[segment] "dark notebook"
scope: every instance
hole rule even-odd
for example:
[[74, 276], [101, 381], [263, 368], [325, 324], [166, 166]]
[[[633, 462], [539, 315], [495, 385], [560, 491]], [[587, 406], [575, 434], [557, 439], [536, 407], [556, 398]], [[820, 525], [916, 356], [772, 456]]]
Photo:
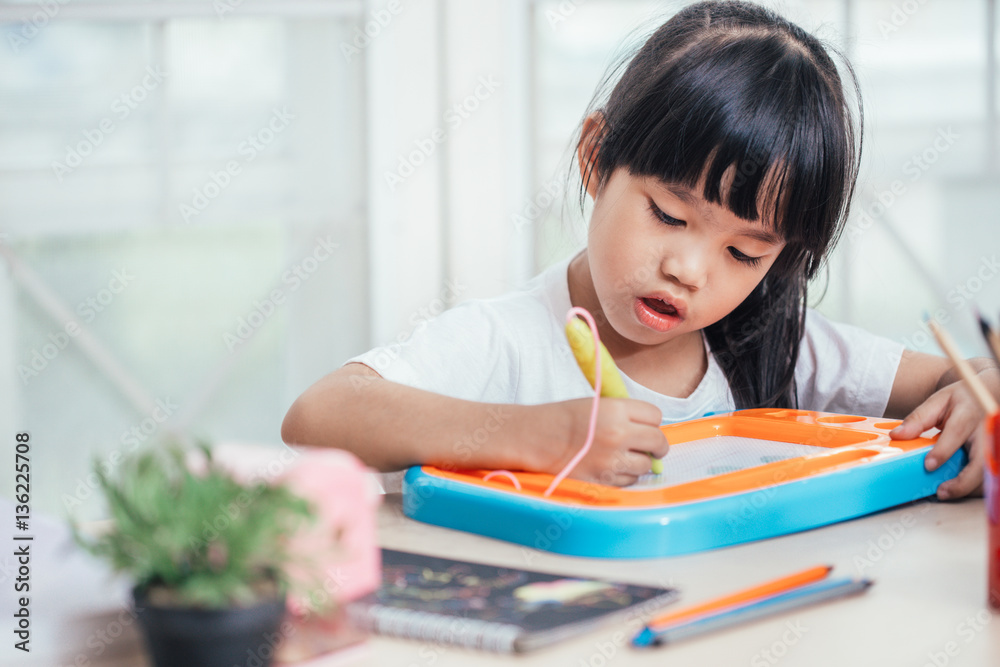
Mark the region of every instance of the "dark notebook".
[[677, 597], [676, 589], [625, 584], [593, 579], [582, 579], [382, 549], [383, 582], [378, 591], [347, 606], [348, 615], [359, 628], [376, 633], [498, 652], [524, 652], [588, 631], [598, 626], [634, 618], [645, 619]]

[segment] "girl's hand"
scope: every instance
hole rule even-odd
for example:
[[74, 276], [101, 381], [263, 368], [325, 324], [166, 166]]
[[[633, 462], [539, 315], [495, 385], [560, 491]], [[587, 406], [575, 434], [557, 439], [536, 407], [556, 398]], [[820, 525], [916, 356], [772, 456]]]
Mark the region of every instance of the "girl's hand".
[[[624, 486], [636, 482], [639, 476], [650, 472], [650, 453], [659, 459], [668, 452], [667, 440], [660, 428], [661, 412], [655, 405], [632, 399], [602, 398], [599, 405], [593, 442], [589, 451], [570, 473], [568, 477], [609, 485]], [[563, 409], [568, 419], [567, 437], [561, 451], [553, 451], [551, 460], [544, 464], [544, 472], [557, 474], [585, 444], [588, 434], [593, 398], [573, 400], [555, 404]]]
[[[952, 382], [934, 393], [907, 416], [901, 424], [890, 432], [892, 439], [913, 439], [934, 426], [940, 429], [937, 442], [925, 458], [925, 468], [931, 472], [946, 462], [960, 447], [965, 446], [969, 456], [969, 462], [955, 478], [943, 482], [937, 489], [937, 497], [943, 500], [963, 497], [970, 494], [982, 495], [983, 474], [986, 440], [981, 426], [986, 414], [963, 382]], [[997, 369], [990, 369], [980, 373], [980, 378], [984, 380], [992, 393], [996, 393], [997, 379]]]

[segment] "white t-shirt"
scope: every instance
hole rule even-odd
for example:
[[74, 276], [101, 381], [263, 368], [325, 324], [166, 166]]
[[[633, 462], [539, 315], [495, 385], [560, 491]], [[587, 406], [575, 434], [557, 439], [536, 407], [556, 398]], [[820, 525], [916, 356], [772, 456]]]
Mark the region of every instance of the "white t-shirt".
[[[593, 396], [593, 390], [579, 369], [565, 336], [565, 316], [571, 306], [567, 274], [569, 258], [537, 275], [523, 289], [494, 298], [466, 301], [419, 325], [405, 342], [373, 349], [344, 363], [363, 362], [388, 380], [453, 397], [488, 403], [538, 404]], [[850, 325], [834, 323], [810, 309], [795, 371], [799, 408], [871, 416], [883, 416], [904, 346]], [[622, 375], [630, 397], [651, 403], [661, 408], [664, 424], [693, 419], [711, 412], [734, 410], [735, 404], [724, 373], [709, 350], [708, 369], [695, 391], [683, 399], [662, 395]]]

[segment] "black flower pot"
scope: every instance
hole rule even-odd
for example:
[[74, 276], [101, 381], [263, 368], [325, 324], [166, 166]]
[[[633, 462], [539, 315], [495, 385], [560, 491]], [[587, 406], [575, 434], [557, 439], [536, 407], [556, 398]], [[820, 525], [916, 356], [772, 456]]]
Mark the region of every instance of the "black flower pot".
[[213, 610], [179, 607], [167, 607], [150, 605], [146, 590], [134, 589], [133, 594], [137, 615], [144, 632], [148, 649], [156, 667], [268, 667], [277, 648], [285, 638], [278, 630], [285, 612], [285, 598], [270, 598], [254, 606]]

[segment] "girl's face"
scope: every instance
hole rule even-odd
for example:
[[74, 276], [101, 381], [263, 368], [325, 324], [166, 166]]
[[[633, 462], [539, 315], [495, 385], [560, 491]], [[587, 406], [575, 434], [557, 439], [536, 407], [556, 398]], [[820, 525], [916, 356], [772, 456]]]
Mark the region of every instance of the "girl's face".
[[702, 195], [702, 183], [692, 189], [663, 182], [651, 177], [635, 177], [623, 168], [615, 171], [601, 190], [594, 190], [595, 204], [590, 224], [587, 255], [594, 293], [609, 324], [620, 337], [639, 345], [658, 345], [717, 322], [738, 306], [759, 284], [784, 247], [784, 241], [760, 222], [744, 221], [722, 206], [707, 202]]

